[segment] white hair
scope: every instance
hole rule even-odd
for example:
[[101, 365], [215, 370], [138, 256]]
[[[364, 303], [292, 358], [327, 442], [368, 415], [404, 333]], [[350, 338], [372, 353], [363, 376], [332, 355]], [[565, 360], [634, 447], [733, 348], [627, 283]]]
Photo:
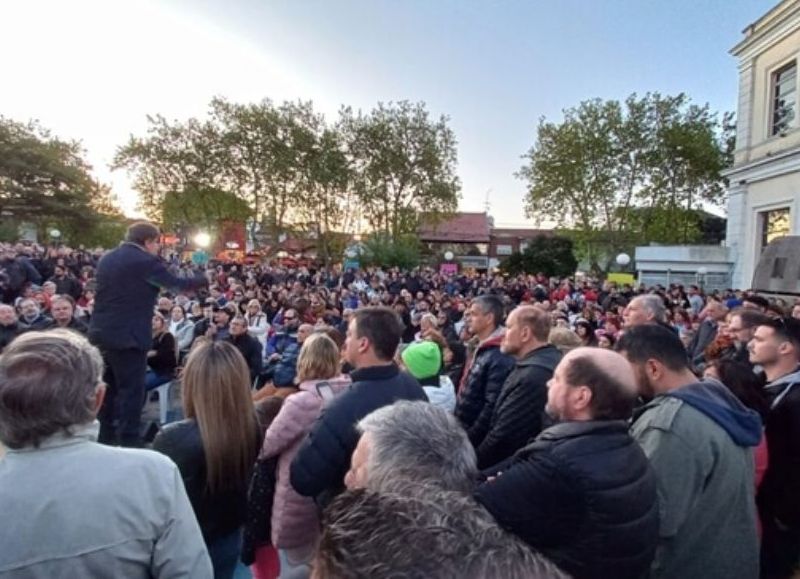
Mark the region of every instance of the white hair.
[[371, 446], [367, 463], [367, 476], [366, 487], [381, 492], [388, 491], [407, 482], [434, 484], [445, 490], [470, 492], [477, 477], [477, 462], [475, 452], [466, 434], [453, 415], [427, 402], [400, 401], [374, 411], [359, 422], [357, 428], [362, 434], [369, 434]]

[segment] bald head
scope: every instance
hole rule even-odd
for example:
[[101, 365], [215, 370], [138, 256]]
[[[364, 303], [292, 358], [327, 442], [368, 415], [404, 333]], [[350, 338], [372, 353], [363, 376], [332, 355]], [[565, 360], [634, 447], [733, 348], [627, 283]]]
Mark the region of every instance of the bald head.
[[625, 420], [631, 417], [638, 393], [635, 375], [627, 360], [619, 353], [605, 349], [582, 347], [567, 353], [560, 363], [563, 368], [564, 381], [572, 388], [585, 387], [592, 393], [589, 408], [593, 420]]

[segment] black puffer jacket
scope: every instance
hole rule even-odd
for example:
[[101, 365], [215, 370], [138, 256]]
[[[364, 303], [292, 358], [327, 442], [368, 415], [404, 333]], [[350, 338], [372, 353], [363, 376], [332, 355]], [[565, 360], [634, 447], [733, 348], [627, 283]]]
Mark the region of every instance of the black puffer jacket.
[[337, 396], [318, 419], [291, 465], [291, 485], [302, 496], [315, 497], [321, 505], [343, 489], [344, 476], [349, 468], [351, 455], [357, 444], [359, 437], [356, 427], [357, 422], [375, 410], [394, 403], [399, 400], [427, 400], [424, 390], [412, 376], [400, 371], [395, 364], [358, 369], [351, 373], [353, 384], [344, 392]]
[[483, 440], [489, 429], [493, 411], [505, 381], [515, 364], [514, 358], [500, 352], [501, 334], [487, 340], [479, 346], [463, 380], [454, 414], [466, 431], [472, 444], [477, 448]]
[[543, 427], [542, 417], [547, 399], [547, 384], [562, 356], [557, 348], [549, 344], [535, 349], [517, 363], [505, 382], [492, 414], [489, 431], [476, 450], [479, 469], [485, 469], [499, 463], [512, 455], [539, 434]]
[[516, 535], [562, 568], [576, 579], [637, 579], [646, 575], [653, 559], [658, 541], [659, 522], [655, 475], [641, 448], [628, 433], [627, 423], [623, 421], [562, 422], [542, 432], [534, 442], [519, 451], [504, 472], [495, 479], [480, 486], [475, 497], [493, 515], [500, 525]]

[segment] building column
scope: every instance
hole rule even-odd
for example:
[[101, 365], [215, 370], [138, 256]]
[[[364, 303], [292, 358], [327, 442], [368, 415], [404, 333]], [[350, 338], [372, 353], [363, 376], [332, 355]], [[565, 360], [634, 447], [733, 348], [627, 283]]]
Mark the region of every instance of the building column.
[[726, 227], [726, 243], [733, 266], [732, 277], [732, 285], [734, 289], [749, 289], [752, 276], [752, 264], [748, 266], [745, 262], [747, 255], [746, 239], [747, 209], [747, 184], [741, 183], [731, 185], [728, 190], [727, 222]]

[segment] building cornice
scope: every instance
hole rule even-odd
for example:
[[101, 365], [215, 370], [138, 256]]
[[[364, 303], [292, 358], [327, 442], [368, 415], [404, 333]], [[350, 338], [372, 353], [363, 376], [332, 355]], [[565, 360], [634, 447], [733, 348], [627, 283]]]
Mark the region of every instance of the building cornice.
[[722, 176], [728, 179], [732, 187], [743, 181], [747, 183], [759, 181], [788, 173], [800, 171], [800, 147], [795, 147], [742, 165], [736, 166], [722, 172]]
[[746, 66], [750, 60], [787, 36], [800, 28], [800, 0], [793, 0], [779, 4], [755, 22], [747, 27], [744, 32], [750, 34], [730, 50], [730, 54], [740, 59], [740, 66]]

